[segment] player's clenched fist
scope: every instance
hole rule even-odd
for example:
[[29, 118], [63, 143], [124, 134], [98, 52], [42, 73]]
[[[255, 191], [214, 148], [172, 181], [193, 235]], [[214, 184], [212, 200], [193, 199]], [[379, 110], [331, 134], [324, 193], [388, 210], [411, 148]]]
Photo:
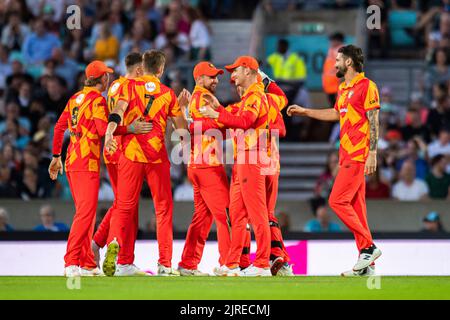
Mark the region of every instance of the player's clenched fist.
[[292, 105], [288, 107], [287, 111], [287, 115], [290, 116], [295, 116], [293, 115], [300, 116], [306, 116], [307, 109], [303, 107], [296, 105]]
[[56, 180], [58, 175], [58, 173], [63, 174], [63, 167], [61, 159], [61, 157], [56, 157], [58, 158], [53, 157], [48, 170], [50, 177], [52, 180]]

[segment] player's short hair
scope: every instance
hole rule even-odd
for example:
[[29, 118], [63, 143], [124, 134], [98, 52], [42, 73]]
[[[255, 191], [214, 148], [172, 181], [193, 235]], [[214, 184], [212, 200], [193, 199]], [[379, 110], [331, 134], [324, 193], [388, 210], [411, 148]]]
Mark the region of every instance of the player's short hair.
[[143, 57], [141, 53], [137, 52], [131, 52], [133, 53], [129, 53], [125, 58], [125, 65], [127, 69], [131, 69], [133, 67], [138, 64], [141, 64], [143, 60]]
[[143, 56], [143, 62], [144, 70], [149, 73], [154, 74], [158, 73], [160, 69], [164, 66], [166, 59], [164, 52], [159, 50], [156, 50], [152, 49], [154, 50], [149, 50], [144, 53]]
[[340, 32], [336, 32], [332, 34], [331, 34], [329, 38], [329, 40], [334, 41], [338, 41], [342, 43], [344, 42], [344, 38], [345, 38], [344, 34]]
[[85, 80], [84, 85], [86, 87], [95, 87], [97, 85], [102, 83], [102, 79], [103, 75], [97, 78], [89, 78]]
[[347, 45], [342, 47], [337, 51], [342, 54], [346, 57], [351, 59], [353, 63], [352, 66], [356, 72], [362, 72], [363, 70], [364, 62], [364, 58], [363, 54], [362, 49], [356, 46], [352, 45]]

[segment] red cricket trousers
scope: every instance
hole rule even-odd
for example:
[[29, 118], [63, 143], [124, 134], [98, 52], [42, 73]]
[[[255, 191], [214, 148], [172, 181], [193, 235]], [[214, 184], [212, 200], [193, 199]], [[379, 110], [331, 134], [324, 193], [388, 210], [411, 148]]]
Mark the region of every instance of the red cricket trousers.
[[369, 247], [373, 244], [373, 241], [367, 220], [367, 215], [365, 197], [365, 189], [364, 163], [355, 161], [344, 161], [340, 166], [329, 199], [329, 204], [344, 224], [353, 232], [358, 250]]
[[[93, 239], [98, 246], [102, 248], [106, 245], [110, 228], [111, 215], [113, 210], [116, 206], [117, 196], [118, 167], [119, 165], [110, 163], [106, 165], [115, 197], [114, 201], [112, 205], [107, 212], [97, 230], [94, 235]], [[134, 251], [138, 228], [138, 211], [134, 215], [133, 226], [128, 229], [132, 233], [126, 238], [130, 237], [132, 241], [126, 243], [127, 246], [122, 247], [119, 253], [119, 260], [121, 256], [129, 257], [132, 256], [134, 262]]]
[[194, 194], [194, 214], [187, 233], [185, 245], [183, 250], [181, 262], [178, 264], [183, 268], [193, 270], [197, 268], [202, 256], [204, 247], [214, 219], [216, 224], [219, 255], [219, 264], [224, 265], [228, 255], [231, 241], [227, 218], [227, 209], [229, 205], [229, 192], [228, 181], [225, 170], [223, 166], [213, 166], [202, 168], [188, 168], [188, 176], [193, 186]]
[[[167, 267], [171, 267], [173, 244], [173, 206], [170, 175], [170, 162], [155, 163], [157, 164], [134, 162], [121, 155], [118, 166], [118, 176], [116, 204], [111, 216], [110, 229], [108, 237], [108, 244], [113, 238], [117, 238], [120, 248], [130, 248], [134, 246], [135, 236], [131, 238], [130, 234], [135, 234], [129, 230], [133, 230], [137, 215], [140, 195], [144, 178], [147, 182], [151, 191], [155, 211], [157, 226], [157, 236], [159, 251], [159, 263]], [[118, 264], [132, 264], [134, 257], [134, 250], [118, 256]]]
[[257, 267], [264, 268], [269, 268], [270, 248], [270, 232], [268, 215], [266, 203], [266, 197], [265, 176], [262, 174], [263, 166], [259, 164], [235, 164], [233, 168], [233, 177], [230, 189], [230, 212], [232, 235], [230, 253], [228, 257], [226, 265], [229, 267], [234, 267], [239, 265], [246, 237], [247, 237], [246, 226], [249, 220], [252, 225], [254, 231], [257, 244], [256, 258], [253, 264]]
[[91, 243], [95, 225], [96, 213], [97, 209], [99, 185], [100, 181], [98, 172], [91, 172], [87, 171], [73, 172], [70, 171], [66, 173], [74, 202], [75, 206], [75, 213], [68, 239], [66, 253], [64, 258], [66, 267], [71, 265], [75, 265], [84, 268], [91, 269], [96, 267], [93, 253], [91, 249]]

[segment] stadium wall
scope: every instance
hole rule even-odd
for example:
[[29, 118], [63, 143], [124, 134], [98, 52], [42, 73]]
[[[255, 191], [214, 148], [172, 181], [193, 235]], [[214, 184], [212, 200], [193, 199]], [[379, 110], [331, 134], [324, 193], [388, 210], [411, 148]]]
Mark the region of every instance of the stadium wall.
[[[436, 275], [450, 275], [450, 239], [440, 240], [377, 240], [377, 245], [383, 250], [383, 254], [377, 262], [377, 275], [385, 276], [398, 275]], [[0, 276], [28, 276], [32, 275], [51, 276], [63, 275], [63, 258], [66, 246], [66, 241], [37, 241], [33, 242], [11, 241], [0, 242], [0, 261], [5, 261], [9, 263], [0, 263]], [[295, 275], [315, 275], [319, 276], [332, 275], [337, 275], [351, 267], [355, 260], [357, 253], [353, 240], [291, 240], [284, 242], [291, 257]], [[136, 258], [136, 265], [150, 273], [155, 274], [158, 256], [157, 242], [153, 240], [142, 240], [137, 242], [135, 254]], [[217, 242], [211, 241], [206, 244], [202, 260], [198, 269], [211, 273], [218, 264]], [[175, 240], [172, 263], [175, 267], [180, 260], [184, 244], [184, 240]], [[257, 244], [252, 242], [252, 257]], [[37, 260], [40, 263], [32, 263]], [[412, 261], [409, 257], [414, 257]]]
[[[448, 201], [401, 202], [393, 200], [374, 201], [367, 202], [369, 223], [373, 231], [390, 232], [416, 232], [421, 230], [423, 217], [430, 211], [436, 211], [440, 213], [444, 229], [450, 230], [450, 217]], [[72, 202], [51, 200], [47, 201], [40, 200], [32, 201], [2, 200], [0, 206], [7, 209], [10, 217], [9, 222], [16, 230], [30, 230], [40, 223], [39, 214], [39, 207], [50, 202], [56, 212], [56, 219], [70, 225], [72, 220], [74, 209]], [[279, 201], [277, 205], [277, 212], [282, 211], [288, 213], [290, 217], [291, 231], [302, 231], [307, 221], [313, 218], [309, 203], [305, 201]], [[193, 212], [193, 202], [174, 202], [174, 231], [186, 231], [190, 223]], [[140, 229], [145, 231], [145, 225], [149, 222], [154, 211], [151, 200], [141, 200], [140, 205]], [[98, 208], [107, 208], [112, 204], [109, 202], [101, 202]], [[331, 210], [333, 221], [340, 222]]]

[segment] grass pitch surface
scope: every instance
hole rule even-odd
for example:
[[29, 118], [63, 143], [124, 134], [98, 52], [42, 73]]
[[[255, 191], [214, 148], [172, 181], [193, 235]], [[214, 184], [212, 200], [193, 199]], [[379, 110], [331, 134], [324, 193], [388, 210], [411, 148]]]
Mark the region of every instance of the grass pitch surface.
[[[271, 299], [407, 299], [450, 299], [450, 277], [380, 277], [379, 288], [370, 290], [367, 284], [369, 278], [315, 277], [297, 277], [285, 278], [281, 277], [257, 278], [191, 277], [128, 277], [124, 278], [112, 277], [80, 278], [80, 289], [71, 289], [67, 287], [77, 287], [77, 281], [69, 282], [63, 277], [0, 277], [0, 300], [11, 299], [129, 299], [211, 300], [222, 299], [228, 300], [239, 299], [248, 300]], [[372, 287], [376, 287], [376, 281], [372, 281]]]

